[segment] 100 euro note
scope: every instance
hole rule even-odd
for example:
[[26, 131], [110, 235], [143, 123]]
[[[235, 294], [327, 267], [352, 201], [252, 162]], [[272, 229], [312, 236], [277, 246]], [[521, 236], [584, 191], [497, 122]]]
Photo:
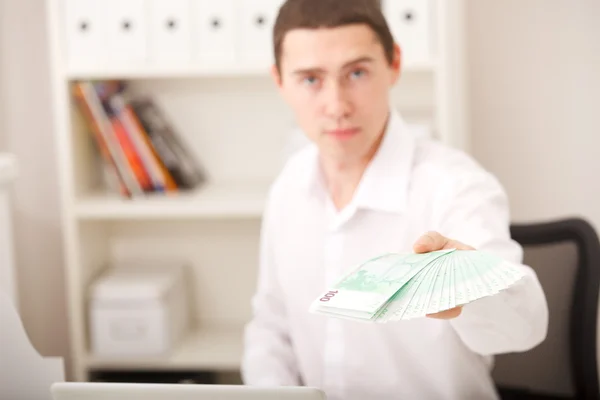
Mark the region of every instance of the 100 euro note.
[[310, 311], [320, 314], [363, 321], [384, 323], [390, 321], [411, 319], [435, 313], [468, 303], [487, 296], [492, 296], [511, 286], [524, 276], [523, 269], [498, 257], [481, 251], [451, 249], [422, 254], [387, 254], [365, 262], [345, 276], [311, 303]]
[[362, 320], [374, 320], [393, 298], [395, 294], [409, 282], [432, 261], [455, 250], [444, 250], [425, 254], [399, 254], [391, 253], [380, 256], [363, 263], [349, 273], [328, 289], [311, 304], [310, 311], [312, 312]]

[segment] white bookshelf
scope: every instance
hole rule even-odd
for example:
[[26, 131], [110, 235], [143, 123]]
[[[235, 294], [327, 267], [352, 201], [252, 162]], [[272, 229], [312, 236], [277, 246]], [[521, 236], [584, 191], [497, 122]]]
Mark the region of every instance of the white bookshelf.
[[[256, 278], [260, 223], [268, 186], [285, 161], [295, 122], [269, 77], [270, 55], [270, 32], [238, 32], [252, 27], [238, 10], [248, 10], [272, 18], [280, 0], [172, 0], [119, 0], [119, 4], [97, 0], [47, 0], [53, 95], [54, 131], [58, 157], [67, 286], [73, 380], [86, 380], [91, 369], [118, 370], [165, 370], [192, 369], [237, 372], [242, 352], [242, 330], [250, 315], [250, 302]], [[134, 92], [151, 96], [173, 124], [175, 129], [208, 172], [209, 182], [195, 191], [166, 196], [152, 195], [142, 199], [127, 200], [105, 191], [98, 185], [97, 152], [91, 136], [77, 117], [68, 87], [76, 80], [126, 79]], [[145, 259], [182, 260], [191, 266], [193, 328], [172, 354], [159, 358], [108, 359], [95, 356], [89, 351], [87, 288], [108, 264]], [[445, 0], [389, 0], [383, 5], [395, 33], [419, 31], [419, 26], [394, 24], [409, 9], [419, 23], [429, 17], [432, 23], [426, 27], [432, 48], [428, 54], [406, 59], [402, 77], [390, 98], [408, 122], [429, 127], [431, 134], [446, 143], [468, 151], [468, 135], [464, 85], [466, 72], [463, 57], [463, 1], [453, 1], [450, 9]], [[235, 18], [235, 30], [226, 34], [237, 50], [254, 42], [256, 52], [217, 52], [211, 64], [202, 61], [208, 43], [201, 40], [204, 7], [215, 7]], [[160, 12], [178, 16], [187, 36], [171, 42], [156, 39]], [[118, 41], [108, 22], [130, 18], [144, 30]], [[74, 38], [82, 22], [86, 23], [88, 36]], [[236, 288], [224, 287], [233, 275], [239, 278]], [[118, 9], [120, 19], [106, 14]], [[90, 32], [90, 27], [102, 27], [105, 21], [107, 28]], [[224, 299], [218, 295], [225, 290], [231, 295]], [[251, 53], [259, 55], [252, 59], [242, 57]], [[165, 60], [158, 58], [167, 49]]]

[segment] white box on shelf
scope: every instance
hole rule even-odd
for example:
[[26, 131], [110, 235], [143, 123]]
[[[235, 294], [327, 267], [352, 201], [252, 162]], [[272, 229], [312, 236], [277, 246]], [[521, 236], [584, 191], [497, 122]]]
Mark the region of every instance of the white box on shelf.
[[105, 0], [104, 3], [107, 10], [107, 23], [108, 45], [109, 51], [108, 56], [109, 62], [134, 62], [139, 64], [146, 60], [147, 48], [147, 33], [146, 0]]
[[267, 67], [273, 62], [272, 49], [272, 35], [274, 25], [282, 0], [241, 0], [239, 4], [239, 8], [238, 18], [240, 22], [238, 31], [240, 55], [242, 62], [250, 66], [262, 66]]
[[233, 0], [198, 0], [195, 4], [195, 17], [194, 21], [195, 29], [194, 39], [196, 50], [197, 58], [203, 66], [215, 66], [232, 65], [236, 60], [236, 8]]
[[192, 31], [191, 26], [192, 18], [190, 14], [192, 9], [191, 4], [189, 0], [150, 0], [149, 47], [149, 55], [152, 62], [161, 65], [169, 64], [176, 65], [181, 62], [190, 62], [192, 54]]
[[433, 15], [433, 7], [428, 0], [384, 0], [383, 5], [383, 10], [394, 38], [400, 45], [402, 52], [405, 65], [425, 65], [431, 62], [431, 45], [430, 41], [433, 36], [431, 31], [433, 24], [431, 20]]
[[94, 356], [115, 358], [122, 357], [168, 356], [182, 339], [189, 327], [188, 301], [185, 288], [184, 267], [141, 265], [139, 266], [122, 266], [112, 268], [93, 283], [90, 289], [90, 321], [91, 351]]
[[63, 22], [67, 55], [67, 61], [70, 67], [75, 68], [86, 68], [99, 67], [103, 66], [107, 55], [108, 47], [106, 38], [107, 34], [107, 21], [106, 17], [107, 9], [103, 3], [95, 0], [65, 0], [64, 5], [64, 18]]

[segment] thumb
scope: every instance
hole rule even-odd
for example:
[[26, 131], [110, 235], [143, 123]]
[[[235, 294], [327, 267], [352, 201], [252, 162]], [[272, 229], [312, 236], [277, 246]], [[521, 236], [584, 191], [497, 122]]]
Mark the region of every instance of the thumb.
[[413, 250], [417, 253], [423, 253], [440, 250], [444, 248], [448, 241], [449, 240], [437, 232], [427, 232], [418, 239], [413, 246]]

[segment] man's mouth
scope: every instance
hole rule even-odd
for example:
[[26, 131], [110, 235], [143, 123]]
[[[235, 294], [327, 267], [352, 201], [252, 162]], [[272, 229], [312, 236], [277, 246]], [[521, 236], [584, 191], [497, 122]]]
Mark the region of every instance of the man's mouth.
[[347, 139], [352, 137], [359, 133], [360, 129], [358, 128], [344, 128], [342, 129], [336, 129], [328, 130], [327, 129], [326, 134], [340, 140]]

